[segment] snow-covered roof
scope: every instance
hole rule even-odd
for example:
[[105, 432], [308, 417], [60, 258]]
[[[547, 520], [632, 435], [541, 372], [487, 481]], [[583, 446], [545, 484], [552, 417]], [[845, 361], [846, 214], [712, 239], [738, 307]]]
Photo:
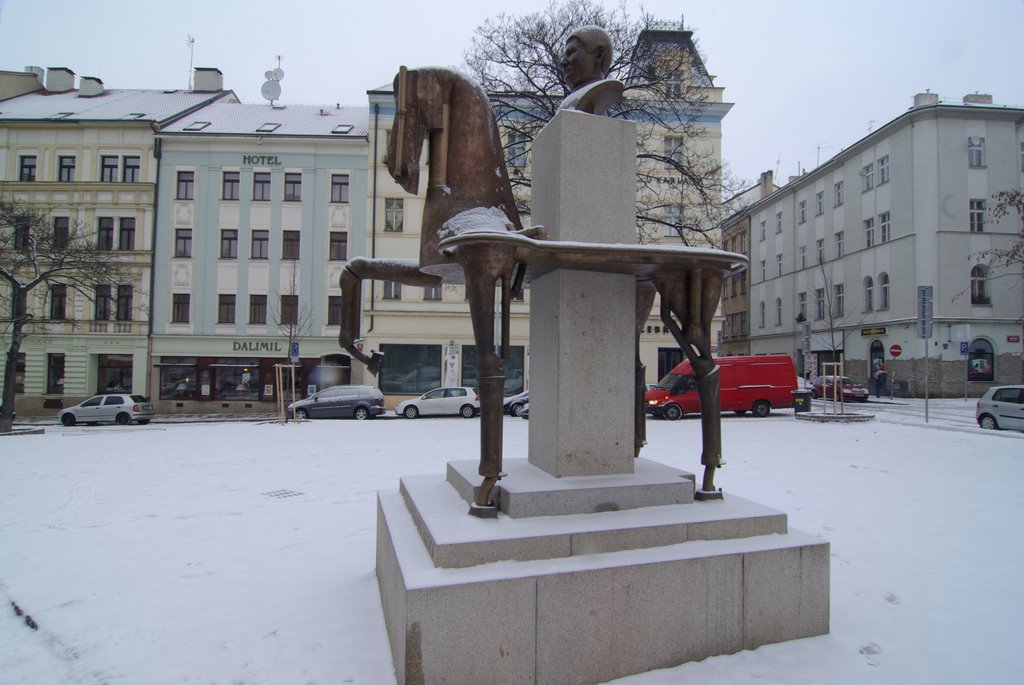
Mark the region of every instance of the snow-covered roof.
[[224, 98], [235, 99], [231, 91], [201, 92], [182, 90], [108, 89], [98, 95], [89, 97], [79, 95], [76, 90], [58, 93], [41, 90], [5, 100], [0, 103], [0, 121], [144, 121], [162, 123], [202, 105]]
[[204, 135], [305, 136], [362, 137], [368, 136], [369, 108], [334, 105], [286, 105], [223, 103], [218, 102], [180, 119], [165, 127], [161, 132], [173, 134]]

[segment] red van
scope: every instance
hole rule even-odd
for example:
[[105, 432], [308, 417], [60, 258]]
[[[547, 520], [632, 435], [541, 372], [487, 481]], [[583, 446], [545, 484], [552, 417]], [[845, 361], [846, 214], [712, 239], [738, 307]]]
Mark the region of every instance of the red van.
[[[758, 417], [768, 416], [772, 408], [790, 408], [792, 404], [797, 377], [792, 359], [788, 355], [722, 356], [715, 360], [720, 370], [720, 402], [722, 411], [734, 411], [742, 416], [748, 410]], [[687, 413], [699, 414], [701, 409], [695, 376], [689, 360], [684, 360], [662, 379], [655, 388], [648, 390], [645, 396], [647, 413], [671, 420], [677, 420]]]

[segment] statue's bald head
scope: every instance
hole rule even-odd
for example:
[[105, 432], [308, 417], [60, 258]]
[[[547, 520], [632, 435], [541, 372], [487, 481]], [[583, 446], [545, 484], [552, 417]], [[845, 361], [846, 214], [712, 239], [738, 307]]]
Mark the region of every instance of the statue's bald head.
[[571, 91], [585, 85], [606, 78], [612, 61], [612, 44], [610, 36], [603, 28], [595, 25], [587, 25], [577, 29], [568, 37], [561, 63], [562, 73]]

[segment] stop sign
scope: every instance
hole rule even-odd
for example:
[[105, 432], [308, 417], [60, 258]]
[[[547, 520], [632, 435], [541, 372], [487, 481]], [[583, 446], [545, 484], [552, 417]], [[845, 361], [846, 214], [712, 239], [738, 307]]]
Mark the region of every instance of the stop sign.
[[894, 344], [889, 349], [890, 355], [895, 358], [900, 356], [902, 353], [902, 349], [900, 345]]

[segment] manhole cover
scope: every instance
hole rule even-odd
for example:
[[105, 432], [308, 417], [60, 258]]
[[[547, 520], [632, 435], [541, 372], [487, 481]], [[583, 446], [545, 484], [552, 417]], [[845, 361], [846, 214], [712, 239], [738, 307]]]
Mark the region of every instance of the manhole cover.
[[275, 490], [267, 492], [261, 493], [261, 494], [271, 497], [278, 498], [287, 498], [299, 496], [303, 495], [305, 493], [289, 490]]

